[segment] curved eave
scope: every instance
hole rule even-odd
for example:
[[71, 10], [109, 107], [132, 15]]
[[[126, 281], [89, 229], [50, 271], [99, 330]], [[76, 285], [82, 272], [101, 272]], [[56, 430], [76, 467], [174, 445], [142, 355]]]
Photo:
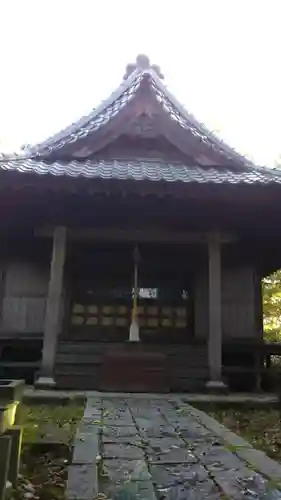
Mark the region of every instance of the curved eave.
[[216, 167], [212, 166], [208, 167], [204, 167], [196, 165], [192, 166], [177, 162], [173, 163], [160, 160], [110, 160], [106, 161], [98, 160], [91, 160], [81, 161], [75, 160], [68, 162], [57, 161], [49, 162], [42, 160], [36, 160], [28, 158], [22, 158], [15, 160], [0, 162], [0, 172], [10, 175], [15, 172], [27, 176], [31, 174], [42, 176], [50, 175], [56, 178], [81, 178], [94, 180], [99, 179], [107, 180], [130, 181], [142, 182], [143, 181], [190, 184], [190, 183], [201, 184], [262, 185], [281, 185], [281, 173], [278, 171], [270, 171], [266, 169], [246, 169], [242, 172], [238, 172], [221, 166]]

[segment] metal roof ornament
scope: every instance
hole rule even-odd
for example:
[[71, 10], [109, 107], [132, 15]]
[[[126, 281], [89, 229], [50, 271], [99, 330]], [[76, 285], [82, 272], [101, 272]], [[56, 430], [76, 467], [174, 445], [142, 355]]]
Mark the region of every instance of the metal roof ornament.
[[135, 70], [142, 71], [148, 70], [150, 69], [154, 70], [154, 71], [160, 79], [163, 79], [164, 77], [159, 66], [154, 64], [152, 66], [150, 63], [149, 57], [144, 54], [139, 54], [136, 59], [136, 63], [131, 63], [126, 66], [126, 70], [125, 74], [123, 78], [126, 81]]

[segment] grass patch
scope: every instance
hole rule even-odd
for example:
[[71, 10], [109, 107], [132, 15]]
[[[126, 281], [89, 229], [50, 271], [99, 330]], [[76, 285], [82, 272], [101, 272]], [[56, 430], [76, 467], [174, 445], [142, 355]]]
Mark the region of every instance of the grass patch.
[[254, 447], [263, 451], [270, 457], [277, 461], [281, 462], [281, 428], [280, 411], [276, 409], [230, 409], [232, 408], [223, 409], [219, 407], [215, 408], [205, 408], [205, 411], [224, 425], [242, 437], [253, 445]]
[[33, 493], [35, 498], [39, 500], [62, 500], [64, 497], [65, 488], [67, 477], [67, 469], [71, 458], [72, 450], [72, 442], [76, 432], [77, 425], [82, 418], [84, 409], [83, 405], [74, 402], [64, 405], [36, 405], [32, 406], [22, 405], [20, 411], [19, 420], [19, 424], [23, 426], [23, 444], [21, 458], [21, 477], [17, 491], [13, 493], [13, 498], [19, 500], [27, 497], [24, 495], [28, 492]]
[[58, 405], [54, 404], [46, 405], [38, 405], [30, 406], [22, 405], [20, 409], [19, 424], [23, 426], [23, 443], [36, 443], [44, 441], [45, 442], [61, 442], [65, 444], [69, 444], [75, 435], [77, 424], [82, 418], [84, 409], [83, 405], [72, 402], [65, 405]]

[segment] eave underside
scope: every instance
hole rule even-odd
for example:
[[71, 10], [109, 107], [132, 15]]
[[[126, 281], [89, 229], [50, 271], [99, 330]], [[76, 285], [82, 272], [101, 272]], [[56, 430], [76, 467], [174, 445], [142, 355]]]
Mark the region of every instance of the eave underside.
[[[90, 183], [85, 179], [69, 179], [47, 176], [17, 175], [11, 183], [12, 176], [8, 176], [0, 185], [0, 226], [2, 235], [32, 235], [36, 229], [62, 225], [75, 229], [87, 229], [106, 230], [110, 233], [111, 229], [136, 230], [146, 233], [161, 232], [167, 237], [167, 242], [173, 241], [173, 233], [178, 244], [180, 239], [176, 234], [183, 234], [183, 244], [187, 233], [215, 230], [236, 235], [238, 240], [235, 246], [241, 254], [241, 258], [256, 263], [264, 276], [281, 266], [281, 237], [278, 231], [281, 212], [281, 186], [226, 185], [192, 184], [173, 184], [171, 189], [169, 183], [104, 181]], [[165, 244], [162, 236], [161, 244]]]
[[52, 219], [57, 217], [76, 221], [75, 224], [88, 226], [88, 217], [102, 220], [112, 216], [124, 218], [130, 216], [136, 221], [139, 215], [142, 221], [147, 216], [146, 223], [154, 219], [168, 224], [170, 219], [176, 226], [197, 229], [216, 226], [221, 228], [253, 230], [255, 232], [259, 228], [263, 231], [275, 231], [280, 220], [281, 204], [281, 184], [247, 184], [231, 183], [169, 182], [144, 180], [140, 181], [115, 179], [101, 179], [73, 178], [66, 176], [23, 174], [16, 172], [1, 172], [0, 177], [0, 223], [8, 218], [11, 224], [13, 213], [19, 215], [24, 212], [27, 218], [32, 220], [42, 216]]

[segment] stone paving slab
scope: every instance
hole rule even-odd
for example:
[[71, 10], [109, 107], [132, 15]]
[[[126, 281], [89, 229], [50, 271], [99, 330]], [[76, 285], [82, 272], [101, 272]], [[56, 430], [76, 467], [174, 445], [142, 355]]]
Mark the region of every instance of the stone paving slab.
[[198, 458], [203, 465], [210, 466], [214, 466], [223, 470], [239, 470], [241, 467], [241, 461], [237, 455], [227, 450], [224, 446], [208, 445], [203, 445], [199, 444], [199, 447], [196, 448], [196, 453]]
[[118, 426], [129, 426], [134, 425], [133, 419], [131, 414], [128, 409], [124, 408], [119, 408], [119, 407], [114, 409], [112, 408], [108, 409], [104, 409], [103, 414], [103, 422], [105, 425]]
[[92, 500], [98, 493], [98, 487], [97, 472], [95, 464], [89, 464], [85, 465], [72, 465], [69, 467], [68, 474], [67, 486], [66, 497], [70, 500]]
[[79, 426], [78, 429], [79, 433], [82, 434], [89, 434], [93, 433], [100, 432], [101, 426], [102, 426], [102, 422], [99, 420], [95, 420], [95, 421], [87, 419], [81, 421]]
[[98, 397], [89, 396], [87, 397], [86, 408], [87, 406], [89, 407], [101, 409], [102, 407], [102, 398]]
[[85, 409], [84, 416], [84, 420], [87, 419], [91, 420], [100, 419], [101, 417], [101, 411], [95, 407], [94, 408], [87, 406]]
[[274, 500], [275, 498], [279, 499], [280, 496], [275, 497], [274, 490], [270, 491], [266, 486], [266, 482], [260, 475], [256, 474], [249, 470], [245, 469], [246, 470], [239, 470], [239, 476], [235, 474], [232, 470], [212, 470], [213, 478], [228, 498], [236, 500], [247, 499], [251, 500], [258, 499], [263, 499]]
[[146, 462], [144, 458], [140, 460], [131, 460], [125, 461], [121, 459], [104, 460], [103, 465], [103, 471], [107, 480], [118, 483], [119, 482], [128, 482], [129, 480], [136, 481], [148, 481], [151, 479], [151, 475], [148, 470]]
[[136, 438], [136, 428], [134, 425], [130, 426], [111, 426], [103, 425], [101, 428], [101, 432], [103, 436], [103, 441], [104, 443], [109, 442], [115, 442], [119, 439], [124, 439], [130, 441]]
[[143, 433], [151, 435], [154, 431], [154, 429], [158, 429], [166, 426], [170, 424], [161, 416], [162, 417], [156, 418], [146, 418], [140, 417], [135, 418], [135, 423], [140, 432]]
[[122, 419], [121, 415], [119, 418], [105, 418], [102, 420], [102, 424], [115, 427], [120, 426], [129, 427], [133, 425], [134, 424], [133, 420], [128, 418], [129, 419]]
[[211, 479], [203, 466], [199, 464], [192, 464], [188, 466], [185, 464], [169, 465], [171, 466], [155, 464], [151, 466], [151, 472], [158, 494], [162, 496], [163, 499], [190, 499], [190, 500], [206, 498], [213, 500], [220, 499], [221, 495], [218, 488]]
[[154, 453], [153, 451], [149, 454], [148, 458], [148, 462], [153, 463], [171, 464], [175, 464], [179, 463], [188, 464], [196, 462], [196, 460], [192, 452], [183, 448], [173, 449], [168, 452], [164, 451], [163, 453], [159, 452]]
[[84, 434], [78, 432], [75, 438], [74, 443], [74, 448], [72, 462], [74, 464], [92, 464], [96, 462], [96, 457], [99, 453], [99, 442], [98, 429], [95, 427], [94, 432], [90, 433]]
[[155, 438], [149, 439], [148, 445], [146, 449], [148, 457], [148, 462], [160, 462], [164, 464], [183, 463], [193, 463], [197, 461], [193, 453], [186, 447], [184, 442], [178, 437], [176, 438]]
[[116, 443], [104, 443], [103, 450], [103, 454], [104, 458], [110, 458], [128, 460], [135, 460], [142, 459], [144, 455], [142, 447], [135, 446], [127, 443], [121, 442]]
[[177, 438], [178, 434], [176, 430], [172, 426], [168, 424], [164, 425], [158, 424], [153, 425], [153, 422], [151, 425], [145, 428], [139, 428], [139, 432], [141, 436], [145, 439], [156, 437], [173, 437]]
[[78, 429], [74, 447], [73, 462], [69, 470], [69, 477], [66, 497], [71, 500], [93, 500], [98, 492], [113, 500], [224, 500], [252, 500], [256, 499], [281, 500], [281, 466], [257, 450], [200, 410], [195, 409], [180, 398], [146, 397], [123, 395], [111, 397], [107, 394], [104, 398], [93, 396], [88, 399], [83, 418]]
[[105, 484], [103, 488], [103, 493], [106, 495], [105, 500], [109, 499], [110, 500], [158, 500], [155, 493], [155, 490], [151, 481], [129, 481], [125, 483]]

